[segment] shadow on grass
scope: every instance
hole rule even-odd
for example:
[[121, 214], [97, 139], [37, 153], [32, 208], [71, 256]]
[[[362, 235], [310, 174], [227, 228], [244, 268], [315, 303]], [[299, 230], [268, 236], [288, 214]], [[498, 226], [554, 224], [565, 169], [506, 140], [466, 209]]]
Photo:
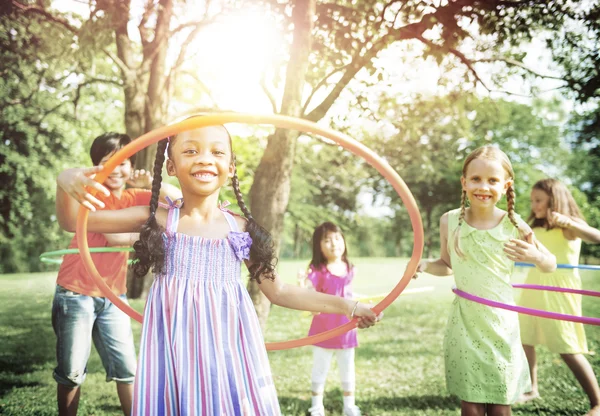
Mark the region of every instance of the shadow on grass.
[[0, 345], [0, 398], [14, 387], [20, 387], [37, 386], [38, 382], [24, 381], [22, 375], [44, 368], [52, 368], [55, 360], [55, 338], [51, 323], [51, 314], [50, 305], [46, 303], [37, 304], [32, 300], [34, 307], [16, 304], [14, 300], [2, 296], [0, 300], [4, 304], [0, 318], [0, 326], [2, 334], [2, 341]]
[[[362, 400], [357, 400], [357, 404], [360, 408], [363, 416], [375, 416], [383, 411], [390, 412], [399, 412], [400, 415], [403, 410], [422, 410], [431, 412], [431, 414], [435, 414], [435, 412], [444, 410], [448, 411], [457, 410], [461, 408], [460, 402], [457, 398], [449, 396], [433, 395], [426, 395], [422, 396], [381, 397]], [[286, 396], [279, 396], [279, 401], [283, 415], [308, 415], [308, 409], [311, 405], [310, 401]], [[336, 389], [325, 392], [324, 402], [326, 414], [342, 414], [343, 406], [341, 390]]]
[[426, 395], [422, 396], [414, 395], [413, 396], [383, 397], [371, 399], [363, 406], [365, 414], [369, 412], [369, 408], [380, 409], [384, 409], [388, 411], [399, 411], [403, 409], [422, 410], [427, 410], [431, 411], [440, 410], [458, 410], [461, 406], [460, 402], [456, 397], [437, 395]]

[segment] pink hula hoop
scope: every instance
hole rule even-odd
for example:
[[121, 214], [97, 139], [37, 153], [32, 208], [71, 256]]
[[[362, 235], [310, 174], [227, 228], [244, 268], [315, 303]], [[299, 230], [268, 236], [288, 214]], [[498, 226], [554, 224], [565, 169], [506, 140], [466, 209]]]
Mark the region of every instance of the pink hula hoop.
[[[468, 300], [488, 306], [494, 307], [528, 315], [551, 319], [568, 321], [585, 324], [600, 326], [600, 318], [582, 316], [570, 315], [547, 311], [502, 303], [470, 294], [455, 287], [451, 290], [458, 296]], [[556, 287], [539, 285], [519, 284], [515, 284], [514, 287], [518, 288], [536, 290], [544, 290], [558, 292], [579, 294], [589, 296], [600, 297], [600, 292], [591, 291]]]

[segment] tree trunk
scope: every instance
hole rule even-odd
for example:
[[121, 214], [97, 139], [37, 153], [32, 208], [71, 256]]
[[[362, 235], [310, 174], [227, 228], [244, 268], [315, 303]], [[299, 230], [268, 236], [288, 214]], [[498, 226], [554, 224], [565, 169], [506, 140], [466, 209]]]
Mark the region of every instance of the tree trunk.
[[[280, 240], [283, 229], [284, 215], [288, 205], [296, 140], [299, 132], [277, 129], [273, 135], [269, 137], [268, 144], [254, 176], [254, 180], [250, 192], [250, 204], [253, 215], [259, 224], [269, 231], [273, 237], [275, 245], [275, 252], [278, 256], [280, 248]], [[312, 32], [316, 0], [297, 0], [294, 5], [292, 16], [294, 26], [292, 47], [286, 74], [286, 81], [281, 109], [282, 114], [298, 117], [302, 116], [302, 94], [311, 46]], [[265, 329], [270, 309], [270, 301], [261, 292], [258, 284], [251, 280], [248, 284], [248, 290], [255, 306], [263, 333]]]
[[[160, 0], [156, 20], [152, 41], [149, 40], [149, 33], [146, 28], [140, 30], [142, 41], [143, 51], [142, 62], [138, 64], [134, 58], [134, 49], [128, 36], [127, 29], [129, 18], [129, 2], [122, 2], [118, 11], [120, 15], [116, 21], [115, 32], [118, 56], [123, 64], [122, 73], [125, 101], [125, 123], [126, 133], [134, 139], [164, 123], [166, 114], [165, 109], [169, 98], [165, 87], [166, 77], [165, 73], [168, 36], [169, 25], [172, 17], [172, 0]], [[137, 278], [130, 269], [127, 279], [127, 289], [129, 298], [144, 297], [152, 280], [150, 273], [142, 278]], [[136, 168], [153, 171], [156, 152], [156, 145], [152, 145], [138, 152], [136, 160]]]

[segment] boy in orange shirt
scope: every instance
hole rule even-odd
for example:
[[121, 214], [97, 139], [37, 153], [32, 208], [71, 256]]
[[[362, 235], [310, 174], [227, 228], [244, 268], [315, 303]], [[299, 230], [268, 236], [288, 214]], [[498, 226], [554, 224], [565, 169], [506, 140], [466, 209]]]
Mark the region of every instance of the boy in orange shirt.
[[[52, 307], [52, 321], [57, 340], [57, 366], [52, 374], [57, 382], [57, 401], [60, 415], [76, 415], [80, 396], [80, 387], [86, 377], [86, 367], [93, 340], [107, 374], [107, 381], [115, 380], [122, 409], [125, 415], [131, 414], [132, 388], [136, 366], [136, 355], [129, 317], [104, 297], [84, 268], [80, 255], [66, 255], [58, 273], [57, 284]], [[80, 203], [90, 209], [120, 209], [132, 206], [149, 204], [151, 193], [147, 188], [151, 187], [152, 179], [149, 173], [142, 170], [133, 170], [135, 155], [121, 163], [101, 185], [93, 180], [93, 176], [102, 169], [102, 165], [117, 151], [132, 141], [128, 135], [115, 133], [106, 133], [96, 138], [91, 146], [90, 154], [94, 167], [68, 169], [60, 173], [57, 179], [56, 211], [59, 224], [68, 231], [76, 231], [65, 227], [65, 219], [78, 210]], [[112, 253], [93, 253], [92, 258], [99, 272], [113, 292], [126, 302], [127, 252]], [[138, 238], [138, 234], [109, 234], [87, 233], [88, 247], [131, 246]], [[161, 190], [162, 198], [168, 193], [173, 200], [181, 196], [179, 189], [166, 184]], [[89, 186], [99, 191], [96, 196], [83, 192], [84, 186]], [[68, 248], [78, 248], [75, 235]], [[125, 189], [126, 183], [134, 188]]]

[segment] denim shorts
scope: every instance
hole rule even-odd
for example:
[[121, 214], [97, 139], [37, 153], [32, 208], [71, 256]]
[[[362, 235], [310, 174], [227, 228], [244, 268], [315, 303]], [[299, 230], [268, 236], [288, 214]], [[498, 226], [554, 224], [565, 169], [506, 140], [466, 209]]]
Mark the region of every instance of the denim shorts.
[[[74, 292], [57, 285], [52, 308], [52, 323], [57, 339], [56, 347], [57, 365], [53, 373], [53, 377], [58, 383], [72, 387], [80, 386], [84, 381], [87, 370], [87, 364], [91, 350], [92, 340], [101, 358], [106, 374], [106, 381], [114, 380], [120, 383], [130, 384], [134, 381], [136, 366], [136, 357], [130, 318], [116, 306], [106, 298], [100, 297], [92, 297]], [[127, 302], [126, 295], [120, 295], [121, 299]]]

